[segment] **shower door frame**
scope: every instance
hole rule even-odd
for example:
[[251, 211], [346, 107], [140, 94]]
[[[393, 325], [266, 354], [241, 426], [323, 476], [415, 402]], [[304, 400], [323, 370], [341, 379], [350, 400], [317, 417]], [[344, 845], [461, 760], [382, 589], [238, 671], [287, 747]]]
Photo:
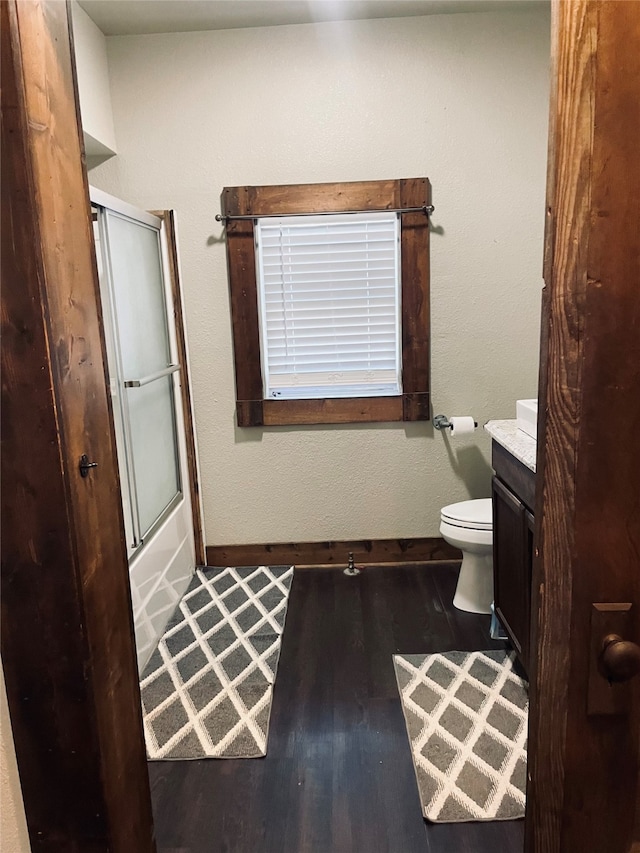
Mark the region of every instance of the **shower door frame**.
[[177, 221], [175, 211], [171, 209], [143, 211], [118, 198], [90, 185], [89, 190], [91, 203], [116, 210], [134, 219], [144, 213], [150, 224], [159, 225], [163, 264], [163, 271], [167, 280], [165, 291], [168, 312], [172, 313], [174, 321], [176, 361], [180, 366], [179, 394], [184, 422], [184, 439], [186, 444], [187, 470], [182, 486], [189, 489], [194, 537], [196, 565], [206, 565], [206, 560], [200, 486], [200, 475], [191, 390], [190, 365], [185, 325], [177, 234]]
[[[100, 285], [107, 352], [119, 456], [126, 528], [133, 535], [127, 541], [139, 667], [144, 666], [177, 602], [183, 593], [195, 566], [205, 564], [204, 543], [202, 531], [197, 452], [191, 405], [187, 347], [182, 308], [177, 248], [175, 215], [173, 211], [145, 211], [90, 185], [89, 190], [92, 206], [98, 208], [98, 222], [103, 269]], [[136, 474], [128, 411], [128, 398], [132, 387], [126, 380], [120, 348], [120, 337], [109, 238], [109, 213], [158, 233], [167, 353], [174, 433], [176, 438], [175, 457], [177, 472], [177, 492], [146, 531], [141, 528], [137, 503]], [[185, 543], [192, 555], [190, 566], [186, 565]], [[190, 543], [186, 542], [184, 531], [188, 529]], [[159, 560], [155, 556], [158, 551], [164, 558]]]
[[[133, 386], [123, 378], [126, 372], [123, 367], [113, 276], [108, 218], [106, 211], [157, 232], [162, 271], [162, 293], [165, 318], [165, 331], [171, 362], [175, 354], [176, 362], [168, 366], [174, 372], [182, 371], [183, 365], [177, 358], [177, 345], [168, 320], [169, 302], [165, 276], [166, 260], [161, 234], [162, 222], [160, 218], [132, 206], [120, 199], [91, 186], [89, 190], [91, 204], [106, 213], [97, 215], [104, 274], [100, 284], [107, 350], [113, 349], [108, 361], [112, 385], [117, 382], [117, 390], [111, 389], [112, 396], [118, 400], [118, 406], [114, 405], [114, 418], [120, 423], [116, 433], [122, 435], [121, 447], [123, 459], [120, 466], [126, 473], [125, 481], [128, 492], [128, 500], [123, 508], [127, 516], [127, 504], [130, 508], [129, 521], [132, 527], [130, 537], [134, 541], [127, 541], [127, 549], [130, 561], [137, 557], [142, 547], [150, 543], [155, 533], [178, 505], [184, 496], [183, 468], [180, 450], [180, 432], [175, 409], [177, 398], [175, 384], [171, 383], [170, 392], [172, 407], [173, 431], [176, 439], [175, 458], [177, 473], [177, 492], [151, 524], [144, 531], [141, 525], [129, 412], [127, 388]], [[121, 489], [126, 487], [121, 476]]]

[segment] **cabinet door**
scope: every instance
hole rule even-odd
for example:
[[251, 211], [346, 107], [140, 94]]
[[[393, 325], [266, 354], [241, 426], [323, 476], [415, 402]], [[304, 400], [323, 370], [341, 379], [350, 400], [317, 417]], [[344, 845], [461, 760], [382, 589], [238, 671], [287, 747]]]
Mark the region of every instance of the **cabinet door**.
[[535, 521], [533, 514], [527, 509], [525, 509], [525, 580], [526, 606], [527, 619], [526, 632], [523, 638], [523, 660], [525, 668], [528, 672], [530, 657], [531, 644], [530, 640], [531, 636], [531, 622], [532, 618], [531, 607], [531, 588], [533, 573], [533, 558], [534, 554], [533, 550]]
[[526, 521], [526, 508], [518, 498], [494, 476], [492, 480], [493, 517], [494, 600], [496, 612], [508, 635], [525, 669], [528, 668], [530, 579], [527, 554]]

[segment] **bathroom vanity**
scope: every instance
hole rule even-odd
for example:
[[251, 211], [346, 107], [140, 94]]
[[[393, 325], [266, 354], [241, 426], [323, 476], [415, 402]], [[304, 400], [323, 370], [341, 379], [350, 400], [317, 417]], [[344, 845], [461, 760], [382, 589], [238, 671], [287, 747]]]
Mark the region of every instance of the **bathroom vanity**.
[[492, 437], [492, 464], [494, 471], [492, 482], [493, 526], [494, 599], [496, 612], [524, 668], [528, 673], [530, 649], [531, 594], [535, 492], [536, 441], [517, 428], [515, 420], [489, 421], [485, 427]]

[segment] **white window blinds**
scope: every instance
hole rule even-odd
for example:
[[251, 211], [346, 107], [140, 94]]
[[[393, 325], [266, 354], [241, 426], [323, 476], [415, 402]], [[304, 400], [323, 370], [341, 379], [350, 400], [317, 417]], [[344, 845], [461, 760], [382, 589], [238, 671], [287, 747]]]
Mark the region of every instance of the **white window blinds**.
[[261, 351], [265, 398], [272, 397], [291, 399], [396, 395], [401, 393], [399, 217], [395, 213], [367, 212], [354, 214], [279, 217], [258, 219], [255, 230], [259, 296]]

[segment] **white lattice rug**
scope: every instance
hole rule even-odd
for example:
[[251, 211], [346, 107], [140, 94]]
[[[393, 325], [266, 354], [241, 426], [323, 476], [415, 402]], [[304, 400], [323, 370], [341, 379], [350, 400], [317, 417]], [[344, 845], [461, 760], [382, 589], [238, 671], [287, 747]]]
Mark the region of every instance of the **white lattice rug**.
[[144, 730], [148, 757], [152, 759], [177, 759], [259, 757], [265, 755], [273, 690], [290, 587], [293, 577], [293, 567], [263, 567], [198, 569], [141, 677]]
[[424, 816], [432, 822], [460, 822], [516, 819], [524, 816], [526, 783], [526, 751], [528, 700], [526, 684], [513, 670], [514, 654], [503, 651], [461, 652], [427, 655], [394, 655], [394, 662]]

